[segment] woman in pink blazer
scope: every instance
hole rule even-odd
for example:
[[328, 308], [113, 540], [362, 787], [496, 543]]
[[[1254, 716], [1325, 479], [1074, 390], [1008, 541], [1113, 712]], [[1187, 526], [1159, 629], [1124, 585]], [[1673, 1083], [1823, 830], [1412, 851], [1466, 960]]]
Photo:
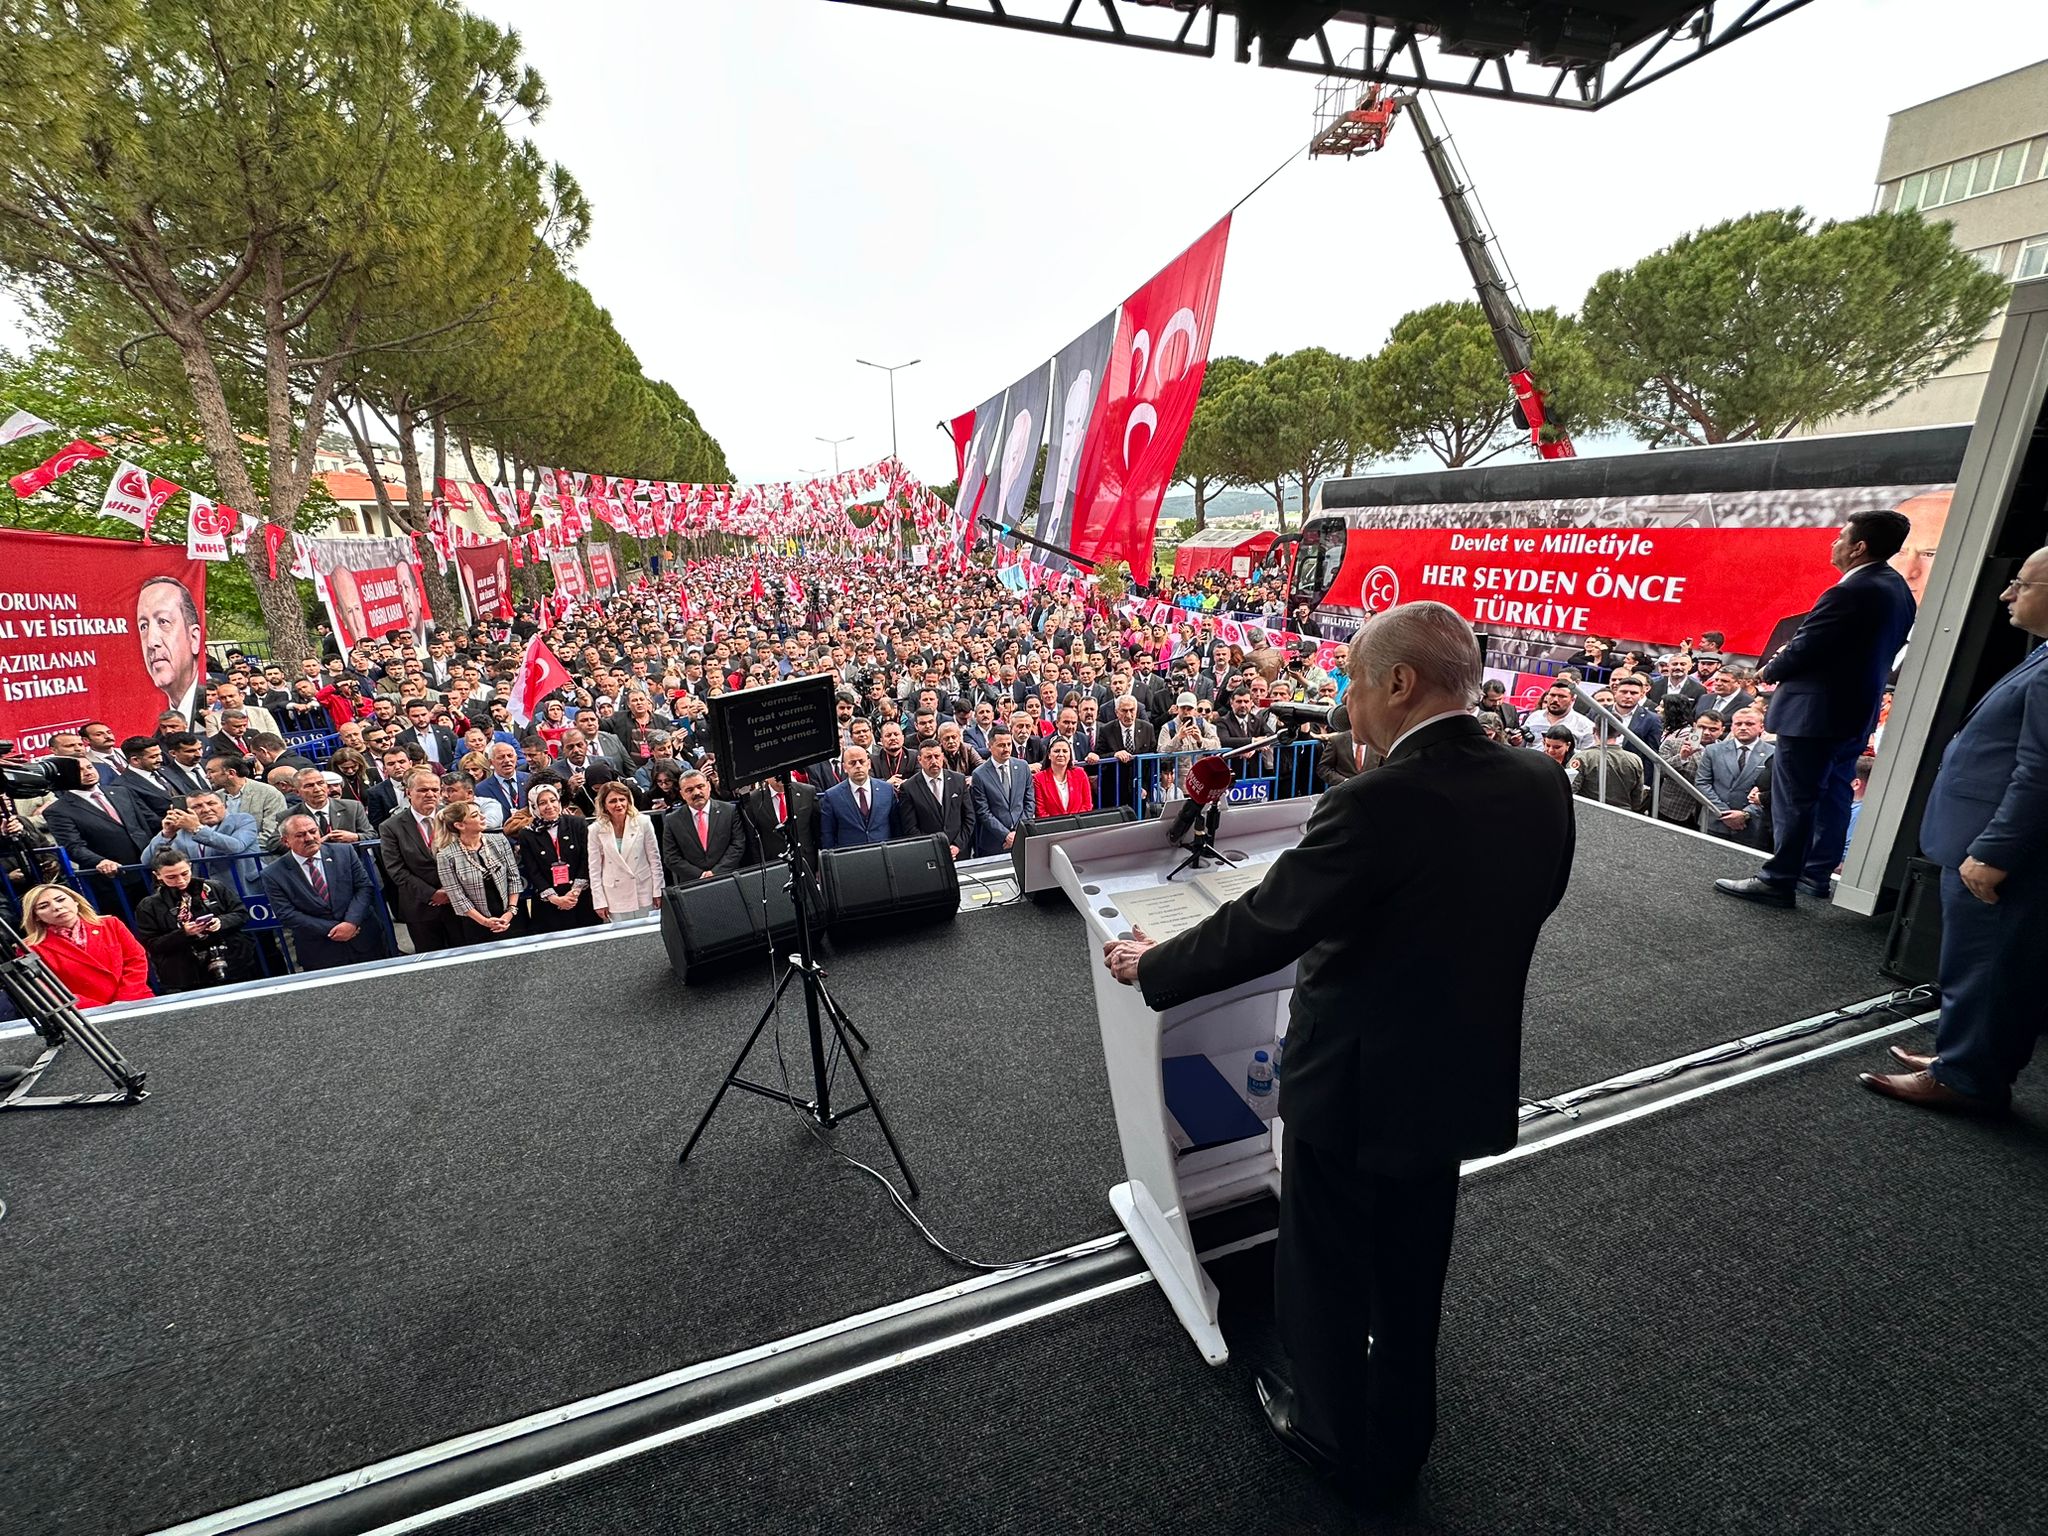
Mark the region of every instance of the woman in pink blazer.
[[1063, 738], [1050, 742], [1046, 765], [1032, 776], [1037, 817], [1044, 818], [1092, 810], [1092, 788], [1086, 772], [1073, 767], [1071, 745]]
[[663, 886], [663, 869], [652, 820], [637, 809], [631, 789], [622, 781], [614, 780], [601, 787], [596, 800], [596, 816], [589, 825], [589, 871], [593, 904], [599, 917], [608, 921], [638, 915], [659, 905]]
[[72, 992], [80, 1009], [96, 1008], [117, 1001], [145, 1000], [155, 995], [148, 984], [148, 958], [141, 944], [119, 918], [98, 915], [89, 903], [62, 885], [44, 884], [29, 890], [23, 898], [23, 937], [52, 973]]

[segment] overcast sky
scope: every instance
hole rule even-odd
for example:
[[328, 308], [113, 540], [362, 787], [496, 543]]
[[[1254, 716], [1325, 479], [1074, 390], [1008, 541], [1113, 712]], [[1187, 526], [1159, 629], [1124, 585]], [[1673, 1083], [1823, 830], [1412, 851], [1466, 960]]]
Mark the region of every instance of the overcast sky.
[[[577, 270], [652, 375], [668, 378], [690, 400], [742, 479], [779, 479], [832, 464], [822, 437], [850, 436], [841, 463], [867, 462], [889, 448], [887, 384], [853, 359], [922, 363], [897, 376], [901, 451], [929, 482], [952, 479], [952, 451], [933, 423], [979, 404], [1106, 312], [1311, 136], [1316, 79], [1219, 61], [1209, 63], [814, 0], [473, 0], [473, 8], [517, 29], [553, 100], [535, 138], [577, 176], [594, 204], [594, 228]], [[1896, 0], [1822, 0], [1598, 114], [1442, 97], [1442, 108], [1528, 304], [1575, 307], [1593, 278], [1707, 222], [1795, 202], [1824, 217], [1867, 213], [1887, 114], [2048, 55], [2048, 5], [1994, 0], [1959, 7], [1969, 25], [1933, 26], [1927, 6]], [[1350, 162], [1296, 159], [1238, 212], [1226, 263], [1215, 349], [1255, 357], [1312, 344], [1365, 354], [1409, 308], [1470, 293], [1412, 133], [1403, 127], [1382, 153]]]

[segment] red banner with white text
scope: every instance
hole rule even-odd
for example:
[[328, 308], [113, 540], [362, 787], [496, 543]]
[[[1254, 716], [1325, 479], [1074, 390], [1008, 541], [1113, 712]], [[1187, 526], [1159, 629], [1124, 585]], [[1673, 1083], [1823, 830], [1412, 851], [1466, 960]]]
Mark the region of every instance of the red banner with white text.
[[52, 732], [103, 719], [119, 737], [156, 734], [158, 715], [176, 708], [190, 725], [204, 689], [204, 625], [206, 566], [175, 546], [29, 532], [0, 532], [0, 737], [17, 742], [23, 752], [42, 753]]
[[1400, 602], [1437, 599], [1455, 608], [1481, 630], [1524, 629], [1578, 636], [1590, 634], [1672, 647], [1707, 630], [1721, 631], [1731, 654], [1762, 655], [1780, 621], [1802, 615], [1837, 577], [1828, 560], [1835, 531], [1824, 528], [1744, 528], [1629, 530], [1509, 529], [1350, 530], [1340, 570], [1323, 604], [1379, 612]]
[[618, 570], [613, 550], [607, 545], [592, 543], [588, 548], [589, 577], [593, 590], [600, 593], [615, 590], [618, 584]]
[[1202, 388], [1231, 221], [1228, 215], [1125, 301], [1087, 438], [1070, 525], [1072, 552], [1097, 564], [1120, 559], [1142, 577], [1150, 573], [1159, 504], [1171, 480]]

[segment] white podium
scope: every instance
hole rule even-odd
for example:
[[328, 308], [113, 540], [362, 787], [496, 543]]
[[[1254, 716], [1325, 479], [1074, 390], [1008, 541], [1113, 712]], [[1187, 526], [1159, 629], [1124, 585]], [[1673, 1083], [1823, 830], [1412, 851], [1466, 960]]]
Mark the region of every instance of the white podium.
[[[1131, 920], [1117, 905], [1117, 897], [1159, 888], [1185, 854], [1167, 841], [1167, 822], [1155, 820], [1063, 837], [1051, 851], [1050, 864], [1059, 884], [1086, 919], [1089, 966], [1127, 1180], [1110, 1191], [1111, 1204], [1176, 1313], [1209, 1364], [1222, 1364], [1229, 1356], [1218, 1322], [1218, 1293], [1197, 1259], [1190, 1228], [1191, 1217], [1279, 1191], [1279, 1131], [1273, 1117], [1277, 1094], [1258, 1098], [1247, 1092], [1247, 1074], [1255, 1050], [1269, 1048], [1284, 1028], [1295, 971], [1293, 963], [1248, 983], [1159, 1012], [1148, 1008], [1138, 987], [1115, 982], [1102, 962], [1102, 945], [1130, 933]], [[1204, 1056], [1265, 1126], [1258, 1134], [1218, 1144], [1194, 1145], [1168, 1110], [1162, 1071], [1168, 1058]], [[1244, 857], [1235, 868], [1253, 873], [1296, 844], [1316, 801], [1308, 797], [1225, 808], [1217, 841], [1219, 849]]]

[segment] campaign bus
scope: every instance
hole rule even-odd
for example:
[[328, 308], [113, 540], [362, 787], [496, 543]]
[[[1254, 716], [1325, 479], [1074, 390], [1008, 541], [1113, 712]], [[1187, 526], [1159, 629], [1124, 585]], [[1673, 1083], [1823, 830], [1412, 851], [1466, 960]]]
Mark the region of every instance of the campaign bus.
[[1832, 540], [1849, 512], [1870, 508], [1897, 508], [1913, 522], [1907, 545], [1894, 562], [1918, 599], [1939, 542], [1970, 427], [1959, 425], [1698, 447], [1325, 481], [1301, 530], [1275, 543], [1265, 568], [1288, 575], [1288, 611], [1306, 599], [1323, 638], [1350, 637], [1368, 615], [1409, 600], [1436, 599], [1453, 605], [1499, 646], [1531, 654], [1591, 635], [1646, 649], [1671, 649], [1708, 631], [1721, 632], [1729, 655], [1762, 657], [1783, 640], [1836, 575], [1828, 563]]

